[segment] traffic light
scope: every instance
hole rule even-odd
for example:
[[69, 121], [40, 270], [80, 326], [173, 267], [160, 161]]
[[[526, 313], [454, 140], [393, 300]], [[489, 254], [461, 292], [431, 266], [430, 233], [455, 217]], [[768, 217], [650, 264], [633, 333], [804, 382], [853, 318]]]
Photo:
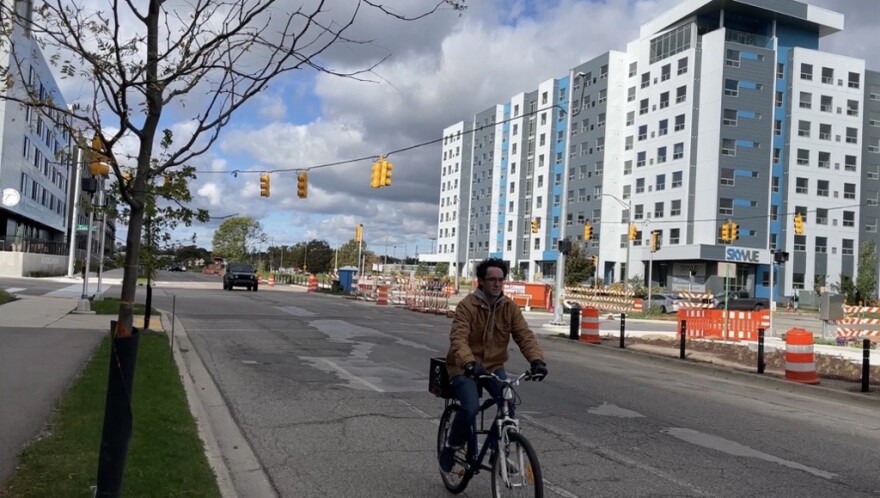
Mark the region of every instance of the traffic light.
[[381, 165], [379, 160], [372, 165], [371, 183], [370, 184], [372, 188], [381, 188]]
[[363, 226], [364, 225], [360, 224], [356, 226], [355, 241], [357, 242], [361, 242], [362, 240], [363, 230]]
[[636, 225], [634, 224], [630, 224], [629, 229], [629, 233], [628, 237], [630, 241], [632, 241], [636, 240], [638, 235], [638, 231]]
[[260, 195], [263, 197], [270, 197], [270, 176], [267, 172], [260, 175]]
[[734, 241], [738, 240], [739, 236], [739, 227], [737, 223], [733, 221], [729, 222], [730, 228], [730, 241]]
[[583, 237], [585, 241], [591, 240], [592, 238], [592, 233], [593, 229], [591, 224], [585, 224], [583, 230]]
[[804, 235], [804, 222], [803, 217], [801, 213], [796, 213], [794, 216], [794, 231], [796, 235]]
[[391, 186], [392, 182], [392, 177], [393, 163], [392, 163], [383, 157], [380, 160], [380, 187], [385, 186]]
[[308, 173], [305, 171], [303, 171], [298, 174], [297, 179], [297, 194], [299, 198], [307, 198], [308, 194]]
[[91, 146], [91, 156], [90, 169], [91, 175], [95, 177], [100, 176], [109, 176], [109, 169], [108, 158], [103, 154], [104, 144], [103, 140], [100, 135], [96, 133], [93, 138]]
[[535, 234], [538, 233], [539, 229], [539, 223], [537, 218], [533, 218], [531, 221], [531, 233]]
[[651, 242], [650, 240], [651, 247], [651, 252], [655, 252], [660, 249], [661, 243], [661, 232], [657, 231], [651, 231]]
[[721, 239], [723, 242], [727, 242], [731, 240], [731, 237], [730, 222], [726, 222], [721, 225]]
[[598, 255], [592, 255], [591, 258], [592, 265], [595, 267], [598, 263]]

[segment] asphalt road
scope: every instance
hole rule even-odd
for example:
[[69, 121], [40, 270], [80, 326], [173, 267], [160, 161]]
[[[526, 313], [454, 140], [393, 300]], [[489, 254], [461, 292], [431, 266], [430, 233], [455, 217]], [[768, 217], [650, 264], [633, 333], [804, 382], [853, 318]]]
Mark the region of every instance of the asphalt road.
[[[154, 305], [170, 311], [172, 294], [176, 295], [176, 313], [280, 496], [294, 497], [448, 497], [436, 470], [435, 452], [437, 421], [444, 403], [427, 393], [428, 357], [446, 353], [449, 318], [344, 299], [262, 287], [259, 292], [223, 291], [216, 276], [163, 274], [154, 295]], [[768, 379], [726, 373], [699, 366], [655, 359], [627, 350], [599, 348], [550, 337], [541, 338], [552, 374], [545, 382], [522, 385], [520, 413], [525, 433], [538, 450], [549, 496], [572, 497], [601, 496], [877, 496], [880, 492], [880, 422], [875, 405], [852, 404], [810, 393]], [[462, 496], [489, 496], [489, 476], [481, 473]], [[527, 365], [514, 350], [508, 371], [522, 371]]]

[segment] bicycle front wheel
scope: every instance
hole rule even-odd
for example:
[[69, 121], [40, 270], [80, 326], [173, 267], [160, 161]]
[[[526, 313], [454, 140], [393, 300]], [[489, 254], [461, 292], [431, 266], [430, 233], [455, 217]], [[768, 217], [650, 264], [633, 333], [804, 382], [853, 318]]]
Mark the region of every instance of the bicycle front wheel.
[[[471, 455], [473, 455], [473, 450], [469, 437], [468, 442], [462, 450], [460, 450], [456, 456], [454, 466], [450, 472], [445, 472], [440, 468], [441, 477], [446, 488], [451, 492], [456, 494], [464, 491], [473, 475], [470, 463]], [[452, 423], [455, 416], [461, 408], [458, 404], [450, 404], [443, 413], [440, 420], [437, 439], [437, 453], [438, 457], [448, 438]]]
[[528, 497], [543, 498], [543, 480], [540, 466], [535, 451], [527, 439], [519, 433], [512, 430], [507, 433], [507, 444], [499, 440], [498, 449], [493, 456], [492, 469], [492, 486], [493, 498], [512, 497]]

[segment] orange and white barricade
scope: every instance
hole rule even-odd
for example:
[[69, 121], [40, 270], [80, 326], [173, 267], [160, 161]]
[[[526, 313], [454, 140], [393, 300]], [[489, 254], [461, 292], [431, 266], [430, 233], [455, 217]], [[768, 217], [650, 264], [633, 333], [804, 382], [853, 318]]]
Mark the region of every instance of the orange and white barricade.
[[270, 287], [274, 287], [276, 282], [274, 274], [270, 274], [268, 278], [268, 284]]
[[819, 384], [819, 378], [816, 371], [814, 348], [814, 339], [812, 333], [803, 329], [797, 328], [793, 328], [786, 333], [785, 372], [785, 379], [794, 382], [810, 384]]
[[379, 285], [378, 290], [376, 304], [381, 305], [388, 305], [388, 285]]
[[599, 334], [599, 310], [596, 308], [588, 307], [581, 310], [581, 328], [579, 341], [592, 344], [600, 344], [601, 342]]
[[317, 292], [318, 288], [318, 281], [317, 277], [313, 274], [311, 274], [308, 279], [307, 282], [307, 292]]

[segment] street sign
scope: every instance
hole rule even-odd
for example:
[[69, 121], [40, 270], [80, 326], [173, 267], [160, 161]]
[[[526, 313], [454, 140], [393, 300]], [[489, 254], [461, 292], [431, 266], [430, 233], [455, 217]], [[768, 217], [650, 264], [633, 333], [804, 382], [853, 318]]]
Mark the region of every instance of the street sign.
[[[83, 224], [78, 224], [75, 229], [79, 232], [84, 232], [88, 230], [87, 225]], [[93, 226], [92, 227], [92, 231], [97, 231], [98, 227], [97, 225]]]

